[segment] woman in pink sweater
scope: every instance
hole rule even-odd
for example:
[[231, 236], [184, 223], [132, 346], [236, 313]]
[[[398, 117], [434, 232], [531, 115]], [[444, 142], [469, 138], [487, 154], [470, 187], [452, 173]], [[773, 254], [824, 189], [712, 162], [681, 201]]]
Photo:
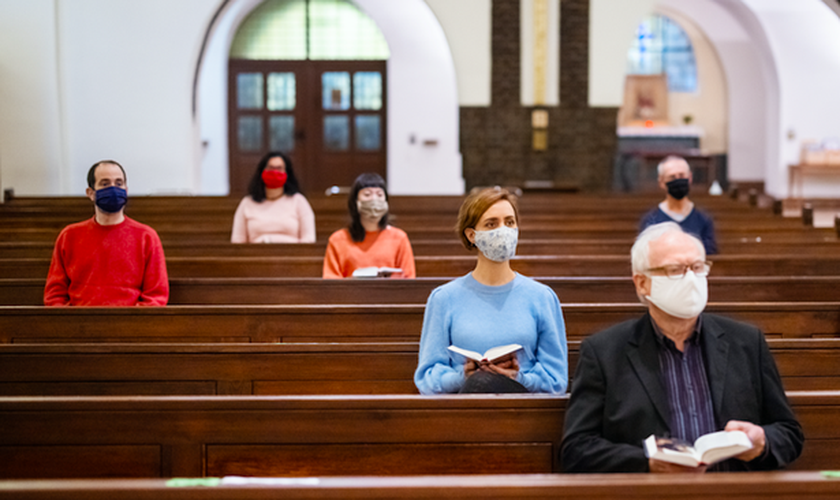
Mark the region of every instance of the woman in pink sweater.
[[269, 152], [261, 159], [249, 186], [249, 195], [242, 199], [235, 213], [231, 238], [231, 243], [314, 243], [316, 238], [314, 211], [300, 191], [290, 158], [282, 152]]

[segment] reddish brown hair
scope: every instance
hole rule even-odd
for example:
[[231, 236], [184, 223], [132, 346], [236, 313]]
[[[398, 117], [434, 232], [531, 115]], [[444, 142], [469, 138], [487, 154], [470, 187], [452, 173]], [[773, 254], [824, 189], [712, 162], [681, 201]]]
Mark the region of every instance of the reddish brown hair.
[[456, 225], [456, 231], [466, 249], [471, 250], [477, 247], [469, 241], [465, 234], [465, 229], [470, 228], [474, 229], [485, 212], [498, 201], [505, 200], [509, 202], [513, 208], [517, 224], [519, 226], [519, 216], [516, 196], [505, 189], [497, 187], [474, 190], [464, 201], [459, 210], [458, 219]]

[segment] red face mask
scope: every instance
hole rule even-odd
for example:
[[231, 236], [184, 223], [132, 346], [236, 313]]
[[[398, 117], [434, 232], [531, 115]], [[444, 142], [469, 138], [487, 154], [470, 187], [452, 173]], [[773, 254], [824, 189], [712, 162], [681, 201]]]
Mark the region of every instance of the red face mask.
[[284, 187], [287, 180], [287, 173], [277, 170], [271, 170], [267, 169], [262, 172], [261, 177], [263, 181], [267, 188], [274, 189], [278, 189]]

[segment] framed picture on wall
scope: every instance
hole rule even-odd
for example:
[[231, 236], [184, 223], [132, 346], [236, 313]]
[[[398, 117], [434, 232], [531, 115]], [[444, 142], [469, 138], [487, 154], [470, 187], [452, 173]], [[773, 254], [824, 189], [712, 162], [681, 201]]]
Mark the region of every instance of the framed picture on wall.
[[637, 127], [668, 126], [668, 94], [667, 77], [664, 73], [656, 75], [627, 75], [625, 82], [624, 98], [619, 119], [619, 126]]

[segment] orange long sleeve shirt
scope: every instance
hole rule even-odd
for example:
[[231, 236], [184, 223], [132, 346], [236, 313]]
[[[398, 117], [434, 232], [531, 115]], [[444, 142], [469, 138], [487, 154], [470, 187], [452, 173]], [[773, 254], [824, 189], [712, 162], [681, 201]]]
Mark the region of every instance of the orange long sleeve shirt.
[[342, 278], [351, 277], [354, 270], [367, 267], [391, 267], [403, 269], [402, 273], [391, 276], [395, 278], [416, 278], [416, 272], [413, 251], [407, 234], [402, 230], [391, 225], [380, 231], [366, 233], [364, 241], [358, 243], [353, 241], [347, 228], [334, 232], [329, 239], [323, 267], [323, 278]]

